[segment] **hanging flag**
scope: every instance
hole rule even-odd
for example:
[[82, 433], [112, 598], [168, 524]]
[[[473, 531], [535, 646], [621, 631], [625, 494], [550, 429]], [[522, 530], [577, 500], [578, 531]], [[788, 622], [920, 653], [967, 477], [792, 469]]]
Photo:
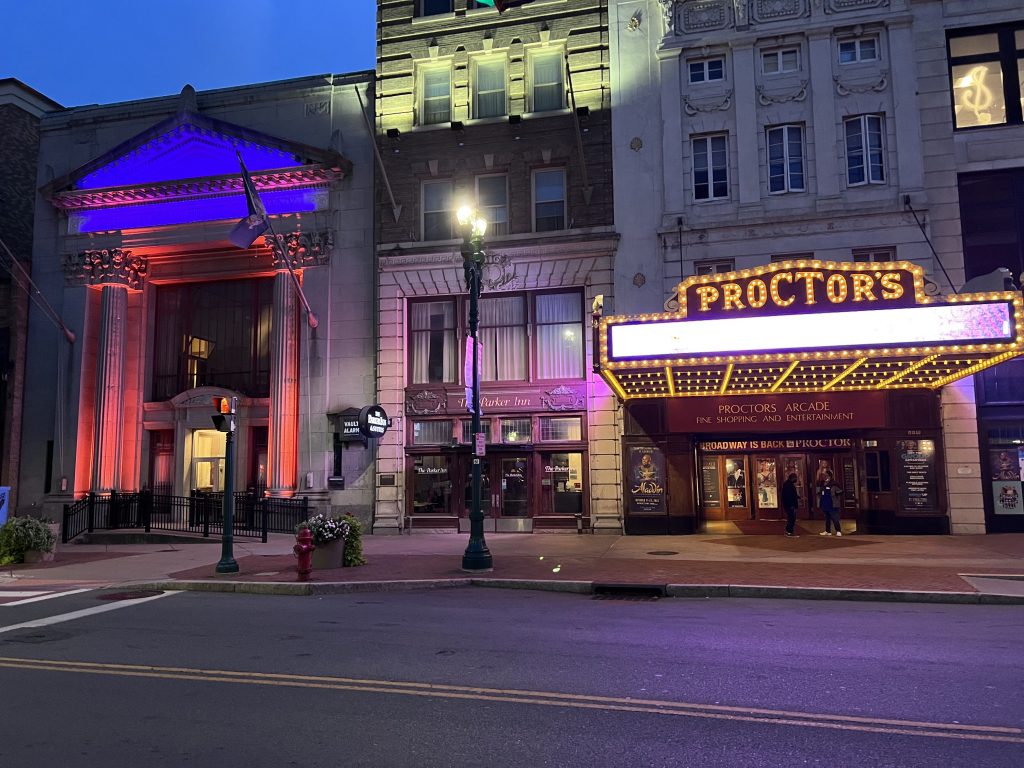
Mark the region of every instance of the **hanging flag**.
[[232, 230], [229, 236], [230, 242], [237, 247], [244, 249], [249, 248], [257, 238], [268, 229], [267, 213], [253, 182], [245, 166], [240, 153], [236, 151], [241, 168], [241, 172], [248, 210], [248, 216], [240, 221]]
[[[471, 413], [473, 412], [473, 361], [474, 353], [473, 337], [466, 336], [464, 367], [463, 372], [466, 410]], [[482, 379], [482, 374], [483, 352], [481, 342], [477, 338], [476, 343], [477, 377], [478, 384]]]
[[491, 7], [495, 7], [500, 13], [502, 13], [509, 8], [521, 6], [531, 2], [534, 0], [477, 0], [478, 4]]

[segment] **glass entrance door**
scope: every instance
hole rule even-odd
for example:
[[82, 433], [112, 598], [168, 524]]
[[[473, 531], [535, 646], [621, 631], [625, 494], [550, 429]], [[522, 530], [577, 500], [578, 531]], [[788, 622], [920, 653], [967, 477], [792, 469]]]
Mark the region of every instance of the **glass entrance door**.
[[525, 456], [516, 456], [500, 458], [501, 473], [500, 496], [498, 506], [499, 516], [505, 518], [530, 518], [529, 499], [529, 459]]
[[192, 474], [195, 490], [206, 492], [219, 492], [223, 489], [224, 477], [223, 459], [217, 458], [197, 458], [193, 460]]

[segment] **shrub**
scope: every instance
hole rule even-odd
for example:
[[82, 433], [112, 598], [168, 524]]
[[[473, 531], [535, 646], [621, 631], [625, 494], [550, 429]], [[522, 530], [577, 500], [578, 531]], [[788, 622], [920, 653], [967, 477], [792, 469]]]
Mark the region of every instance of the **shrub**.
[[0, 529], [0, 564], [4, 565], [24, 562], [24, 552], [31, 550], [52, 551], [56, 542], [54, 537], [48, 526], [42, 521], [36, 518], [28, 517], [16, 517], [8, 520]]
[[363, 555], [361, 538], [362, 532], [362, 525], [357, 518], [348, 515], [343, 518], [349, 527], [349, 531], [345, 544], [343, 566], [357, 566], [365, 564], [366, 560]]
[[333, 517], [323, 514], [318, 514], [296, 526], [296, 534], [300, 529], [307, 528], [313, 532], [313, 543], [317, 545], [325, 544], [341, 538], [348, 538], [350, 531], [350, 526], [346, 518]]

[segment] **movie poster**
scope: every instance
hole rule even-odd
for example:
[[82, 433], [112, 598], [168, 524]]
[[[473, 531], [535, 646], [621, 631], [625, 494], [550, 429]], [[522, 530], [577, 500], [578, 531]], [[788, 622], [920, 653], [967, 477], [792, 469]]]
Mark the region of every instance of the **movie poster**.
[[756, 481], [756, 490], [759, 509], [778, 509], [778, 491], [775, 459], [757, 458], [756, 463], [757, 468]]
[[666, 479], [664, 457], [658, 449], [651, 446], [631, 446], [630, 451], [629, 476], [630, 498], [630, 512], [644, 514], [666, 513], [665, 487]]

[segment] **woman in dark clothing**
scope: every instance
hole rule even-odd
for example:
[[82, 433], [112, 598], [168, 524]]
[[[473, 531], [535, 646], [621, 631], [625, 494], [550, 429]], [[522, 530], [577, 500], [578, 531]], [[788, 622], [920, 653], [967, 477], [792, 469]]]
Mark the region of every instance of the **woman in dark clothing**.
[[796, 486], [797, 480], [797, 473], [791, 473], [783, 484], [781, 495], [782, 504], [786, 514], [787, 520], [786, 524], [785, 535], [789, 537], [793, 537], [798, 536], [794, 533], [796, 518], [796, 513], [800, 500], [799, 493]]

